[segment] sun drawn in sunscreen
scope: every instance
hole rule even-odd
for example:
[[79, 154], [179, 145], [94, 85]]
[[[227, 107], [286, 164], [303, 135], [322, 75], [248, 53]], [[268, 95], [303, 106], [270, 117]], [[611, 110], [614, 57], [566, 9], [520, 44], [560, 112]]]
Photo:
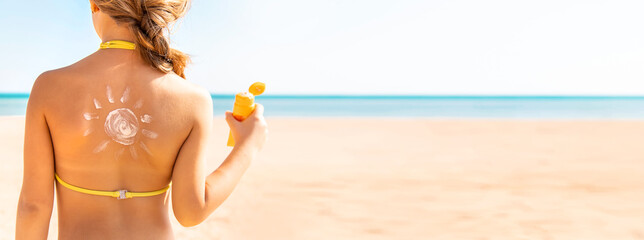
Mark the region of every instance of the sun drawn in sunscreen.
[[[158, 137], [157, 133], [148, 129], [144, 128], [144, 126], [151, 123], [153, 119], [149, 114], [142, 114], [139, 118], [132, 109], [125, 107], [116, 108], [111, 107], [115, 109], [109, 111], [104, 120], [103, 130], [110, 139], [103, 141], [96, 146], [93, 152], [97, 153], [105, 150], [109, 143], [114, 142], [122, 145], [122, 149], [117, 151], [117, 158], [125, 152], [125, 148], [129, 148], [129, 152], [133, 158], [137, 159], [139, 155], [136, 146], [151, 156], [150, 151], [143, 141], [141, 141], [141, 136], [150, 139], [154, 139]], [[107, 91], [106, 93], [109, 104], [104, 106], [94, 97], [93, 104], [96, 110], [104, 109], [107, 110], [116, 102], [113, 96], [111, 87], [107, 85]], [[88, 121], [101, 120], [99, 113], [95, 113], [85, 112], [82, 117]], [[130, 89], [126, 87], [119, 101], [123, 104], [127, 103], [130, 97]], [[141, 109], [143, 101], [139, 100], [134, 104], [133, 109]], [[87, 129], [83, 135], [87, 136], [93, 133], [94, 129]]]

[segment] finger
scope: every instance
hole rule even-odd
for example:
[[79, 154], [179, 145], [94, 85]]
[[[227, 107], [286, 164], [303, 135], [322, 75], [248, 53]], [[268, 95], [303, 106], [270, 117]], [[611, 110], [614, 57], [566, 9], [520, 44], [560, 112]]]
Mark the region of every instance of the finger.
[[256, 103], [255, 109], [252, 114], [253, 115], [259, 117], [259, 116], [263, 116], [264, 112], [264, 106], [262, 104]]
[[231, 111], [226, 111], [225, 114], [225, 119], [229, 125], [237, 124], [237, 120], [233, 117], [233, 115]]

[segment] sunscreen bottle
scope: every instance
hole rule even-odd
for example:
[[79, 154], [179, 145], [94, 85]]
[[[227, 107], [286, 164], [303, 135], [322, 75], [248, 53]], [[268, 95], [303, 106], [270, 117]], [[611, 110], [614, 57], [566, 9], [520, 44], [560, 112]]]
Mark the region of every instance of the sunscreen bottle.
[[[265, 84], [261, 82], [256, 82], [251, 85], [248, 92], [241, 92], [236, 95], [235, 101], [232, 114], [233, 114], [233, 117], [239, 121], [245, 120], [255, 109], [254, 96], [257, 96], [263, 93], [265, 89]], [[235, 141], [232, 134], [230, 130], [227, 145], [231, 147], [235, 145]]]

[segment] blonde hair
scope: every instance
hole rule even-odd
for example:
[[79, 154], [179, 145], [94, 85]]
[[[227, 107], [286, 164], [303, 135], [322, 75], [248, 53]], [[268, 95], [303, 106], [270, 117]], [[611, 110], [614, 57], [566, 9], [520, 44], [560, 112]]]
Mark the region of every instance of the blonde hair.
[[144, 60], [156, 68], [166, 73], [173, 71], [178, 75], [185, 79], [184, 70], [190, 59], [187, 55], [180, 51], [170, 47], [168, 32], [169, 25], [185, 15], [189, 7], [190, 0], [91, 0], [101, 11], [110, 16], [119, 24], [123, 23], [128, 25], [136, 38], [137, 49]]

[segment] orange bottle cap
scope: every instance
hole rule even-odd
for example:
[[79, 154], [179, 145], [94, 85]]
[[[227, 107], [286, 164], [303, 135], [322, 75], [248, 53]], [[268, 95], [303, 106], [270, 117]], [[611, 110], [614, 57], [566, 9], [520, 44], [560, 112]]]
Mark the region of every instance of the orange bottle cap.
[[261, 82], [256, 82], [250, 86], [249, 91], [252, 94], [256, 96], [257, 96], [263, 93], [265, 89], [265, 84]]

